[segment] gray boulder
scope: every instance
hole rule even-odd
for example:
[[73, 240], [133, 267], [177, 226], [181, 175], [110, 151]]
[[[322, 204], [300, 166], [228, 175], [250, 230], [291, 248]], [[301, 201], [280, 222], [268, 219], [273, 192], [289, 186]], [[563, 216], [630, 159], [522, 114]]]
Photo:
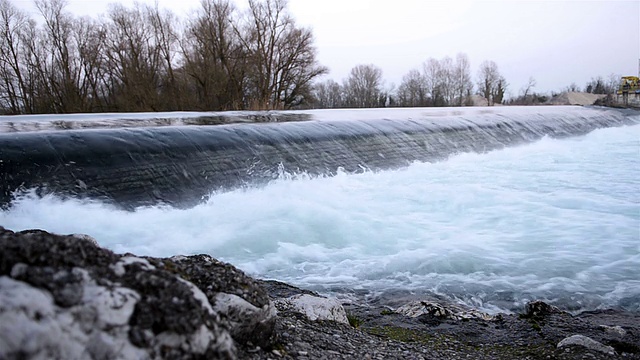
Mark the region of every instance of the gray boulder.
[[600, 325], [600, 327], [607, 335], [618, 338], [623, 338], [628, 333], [625, 329], [620, 326], [614, 326]]
[[559, 348], [570, 346], [577, 346], [585, 348], [589, 350], [596, 351], [609, 355], [616, 355], [613, 347], [605, 345], [586, 336], [580, 335], [573, 335], [566, 338], [559, 342], [557, 346]]
[[235, 340], [243, 344], [250, 342], [263, 347], [268, 346], [273, 340], [273, 331], [275, 324], [277, 311], [264, 289], [253, 279], [229, 264], [221, 262], [207, 255], [196, 255], [194, 256], [176, 256], [169, 259], [173, 264], [173, 270], [194, 284], [202, 290], [213, 307], [222, 317]]
[[37, 230], [15, 233], [0, 227], [0, 359], [23, 358], [151, 359], [164, 358], [236, 358], [236, 348], [251, 340], [266, 345], [272, 337], [275, 318], [274, 307], [263, 290], [239, 270], [206, 256], [193, 256], [170, 259], [142, 258], [130, 254], [120, 255], [99, 247], [92, 238], [80, 236], [60, 236]]
[[528, 302], [525, 307], [525, 312], [524, 316], [530, 318], [537, 319], [541, 319], [550, 315], [563, 313], [561, 310], [554, 306], [539, 300]]
[[311, 321], [324, 320], [333, 321], [345, 324], [349, 323], [345, 309], [337, 299], [333, 298], [328, 298], [306, 294], [298, 294], [290, 297], [278, 299], [276, 301], [276, 305], [280, 311], [293, 311], [298, 312], [304, 315]]
[[444, 320], [453, 320], [457, 321], [475, 319], [490, 321], [495, 319], [495, 317], [486, 313], [458, 304], [447, 304], [430, 301], [412, 301], [398, 308], [395, 312], [412, 318], [425, 317], [423, 316], [436, 318]]

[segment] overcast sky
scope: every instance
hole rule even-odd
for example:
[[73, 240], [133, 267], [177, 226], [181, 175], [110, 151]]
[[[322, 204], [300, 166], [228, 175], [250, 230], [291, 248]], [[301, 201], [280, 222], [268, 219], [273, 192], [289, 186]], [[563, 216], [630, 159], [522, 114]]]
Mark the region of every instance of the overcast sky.
[[[509, 92], [516, 96], [531, 76], [537, 81], [536, 92], [558, 91], [573, 82], [582, 87], [593, 77], [600, 75], [607, 79], [610, 75], [638, 75], [640, 54], [640, 0], [615, 1], [494, 1], [361, 0], [289, 0], [289, 8], [298, 24], [311, 27], [315, 34], [319, 62], [330, 69], [328, 77], [340, 81], [345, 78], [352, 67], [359, 64], [374, 64], [382, 68], [386, 86], [399, 85], [403, 75], [429, 58], [455, 57], [458, 52], [466, 53], [470, 58], [474, 79], [479, 65], [483, 60], [494, 60], [509, 84]], [[128, 5], [133, 4], [134, 0], [68, 0], [68, 10], [77, 14], [94, 16], [106, 11], [108, 2], [117, 2]], [[199, 5], [199, 0], [157, 0], [160, 6], [169, 8], [184, 18]], [[12, 0], [20, 7], [36, 14], [30, 0]], [[246, 6], [246, 0], [234, 0], [241, 7]], [[155, 0], [138, 0], [152, 4]]]

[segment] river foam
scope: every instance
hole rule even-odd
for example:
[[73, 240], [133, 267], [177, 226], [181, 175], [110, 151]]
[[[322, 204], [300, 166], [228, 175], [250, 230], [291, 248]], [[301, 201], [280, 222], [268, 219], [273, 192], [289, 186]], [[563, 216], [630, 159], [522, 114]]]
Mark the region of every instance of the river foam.
[[488, 310], [514, 310], [530, 299], [542, 298], [574, 311], [617, 306], [640, 312], [640, 125], [597, 130], [581, 137], [560, 140], [546, 138], [532, 144], [479, 154], [460, 154], [438, 163], [416, 163], [399, 170], [317, 177], [283, 172], [280, 178], [264, 186], [212, 194], [206, 202], [191, 208], [141, 207], [130, 213], [96, 201], [27, 196], [15, 201], [10, 209], [0, 213], [0, 224], [12, 230], [39, 228], [58, 233], [85, 233], [94, 236], [100, 244], [115, 251], [157, 256], [205, 253], [231, 263], [257, 277], [270, 278], [325, 292], [376, 294], [390, 289], [438, 293]]

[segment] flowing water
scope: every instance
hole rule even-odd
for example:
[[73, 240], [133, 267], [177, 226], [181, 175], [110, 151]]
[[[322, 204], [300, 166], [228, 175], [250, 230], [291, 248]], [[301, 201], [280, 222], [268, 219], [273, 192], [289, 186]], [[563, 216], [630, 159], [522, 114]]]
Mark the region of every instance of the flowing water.
[[212, 193], [206, 202], [187, 209], [158, 206], [140, 207], [128, 212], [99, 201], [34, 195], [30, 193], [15, 200], [10, 208], [0, 213], [0, 224], [12, 230], [38, 228], [59, 233], [88, 233], [102, 245], [115, 251], [157, 256], [205, 253], [233, 264], [258, 277], [275, 279], [327, 293], [370, 297], [395, 290], [439, 294], [489, 311], [517, 309], [530, 299], [545, 299], [571, 311], [620, 306], [640, 312], [640, 125], [599, 129], [583, 136], [561, 139], [544, 138], [537, 142], [483, 153], [463, 153], [435, 163], [415, 162], [402, 169], [353, 173], [339, 171], [336, 176], [317, 176], [281, 167], [279, 177], [266, 185]]
[[[546, 136], [557, 138], [583, 135], [599, 128], [640, 124], [640, 112], [568, 106], [526, 107], [502, 107], [497, 110], [484, 108], [315, 110], [307, 112], [213, 113], [203, 119], [199, 112], [186, 119], [184, 114], [122, 114], [119, 119], [113, 114], [37, 115], [16, 117], [0, 117], [0, 124], [14, 124], [10, 127], [0, 125], [0, 207], [6, 208], [17, 192], [33, 189], [39, 194], [51, 193], [78, 198], [102, 199], [129, 210], [142, 206], [169, 204], [176, 207], [188, 208], [202, 202], [212, 190], [228, 190], [244, 186], [255, 186], [279, 178], [282, 166], [288, 171], [319, 175], [335, 175], [339, 167], [350, 173], [402, 168], [415, 161], [431, 162], [443, 160], [454, 154], [468, 152], [480, 153], [536, 141]], [[216, 125], [193, 125], [207, 122], [206, 118], [224, 121], [255, 119], [252, 123]]]

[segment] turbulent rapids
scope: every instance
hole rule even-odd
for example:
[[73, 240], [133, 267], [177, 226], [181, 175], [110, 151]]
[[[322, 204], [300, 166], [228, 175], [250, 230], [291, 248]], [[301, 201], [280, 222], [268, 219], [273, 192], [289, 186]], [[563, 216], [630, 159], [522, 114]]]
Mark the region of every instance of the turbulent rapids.
[[41, 229], [60, 234], [90, 234], [104, 247], [120, 253], [166, 257], [178, 254], [207, 254], [237, 266], [255, 277], [273, 279], [329, 294], [384, 299], [413, 294], [436, 294], [490, 311], [517, 310], [533, 299], [543, 299], [570, 311], [617, 307], [640, 312], [640, 192], [640, 113], [612, 109], [550, 106], [443, 109], [345, 110], [254, 113], [210, 113], [51, 115], [1, 118], [0, 125], [0, 179], [3, 195], [0, 225], [12, 230]]
[[341, 170], [347, 173], [398, 168], [416, 161], [434, 162], [464, 152], [484, 152], [538, 140], [544, 137], [565, 137], [587, 134], [595, 129], [640, 123], [638, 113], [608, 109], [571, 107], [512, 108], [443, 110], [408, 109], [311, 111], [304, 112], [189, 114], [126, 114], [4, 117], [0, 121], [0, 205], [7, 207], [19, 193], [34, 190], [40, 195], [52, 193], [64, 197], [100, 199], [126, 209], [159, 204], [168, 204], [178, 207], [190, 207], [200, 202], [213, 191], [265, 183], [278, 177], [284, 171], [317, 175], [332, 175]]

